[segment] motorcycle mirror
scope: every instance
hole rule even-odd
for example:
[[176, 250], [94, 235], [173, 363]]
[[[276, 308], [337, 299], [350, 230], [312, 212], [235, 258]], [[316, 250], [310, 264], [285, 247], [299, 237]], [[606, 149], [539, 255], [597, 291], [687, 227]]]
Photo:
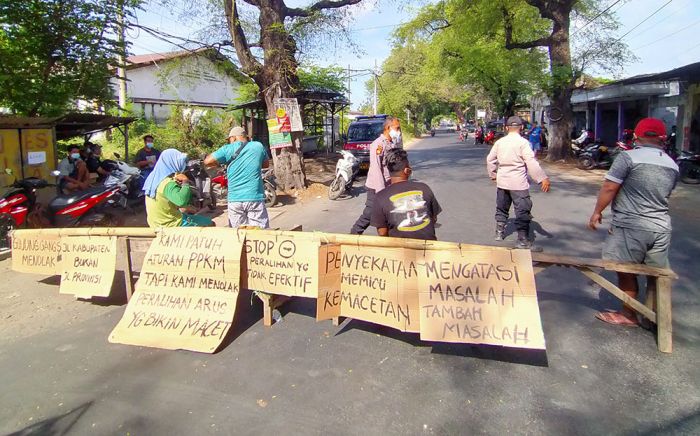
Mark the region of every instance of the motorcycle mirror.
[[13, 170], [10, 168], [6, 168], [5, 171], [6, 174], [11, 175], [13, 174]]
[[55, 177], [57, 177], [61, 175], [60, 171], [56, 170], [52, 170], [50, 174]]
[[121, 156], [118, 152], [114, 152], [113, 154], [116, 158], [121, 160]]

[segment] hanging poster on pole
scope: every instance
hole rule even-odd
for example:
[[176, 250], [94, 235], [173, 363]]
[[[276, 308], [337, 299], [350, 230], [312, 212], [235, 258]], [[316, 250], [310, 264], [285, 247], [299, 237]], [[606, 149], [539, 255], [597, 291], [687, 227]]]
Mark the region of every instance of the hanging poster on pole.
[[273, 119], [268, 119], [267, 122], [269, 137], [269, 144], [271, 149], [275, 149], [289, 147], [293, 145], [291, 134], [288, 132], [281, 132], [281, 126], [276, 118]]
[[295, 98], [278, 98], [273, 100], [273, 105], [275, 108], [276, 112], [282, 109], [290, 122], [291, 132], [303, 132], [303, 126], [298, 100]]

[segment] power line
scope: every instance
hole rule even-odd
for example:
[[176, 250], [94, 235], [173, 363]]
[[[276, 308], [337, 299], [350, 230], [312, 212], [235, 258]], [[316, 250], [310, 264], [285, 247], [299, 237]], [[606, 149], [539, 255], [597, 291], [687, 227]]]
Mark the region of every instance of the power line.
[[700, 23], [700, 20], [696, 20], [696, 21], [674, 32], [655, 40], [655, 41], [649, 43], [635, 48], [632, 50], [637, 50], [643, 48], [653, 45], [659, 42], [677, 34], [689, 28], [694, 26], [699, 23]]
[[665, 4], [658, 8], [648, 16], [636, 25], [633, 27], [620, 37], [611, 43], [612, 44], [613, 44], [620, 41], [629, 34], [636, 29], [655, 15], [660, 11], [670, 4], [673, 0], [668, 0]]
[[585, 24], [581, 27], [575, 30], [571, 36], [574, 36], [575, 34], [583, 29], [607, 12], [613, 7], [617, 4], [621, 2], [623, 0], [616, 0], [610, 5], [602, 11], [600, 12]]

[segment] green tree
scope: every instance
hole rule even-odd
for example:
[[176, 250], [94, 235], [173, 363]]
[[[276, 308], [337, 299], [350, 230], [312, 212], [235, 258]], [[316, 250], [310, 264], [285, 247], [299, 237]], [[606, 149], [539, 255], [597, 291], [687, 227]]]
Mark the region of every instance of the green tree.
[[[257, 18], [257, 26], [247, 24], [239, 12], [238, 0], [223, 0], [227, 28], [230, 34], [242, 71], [255, 81], [266, 104], [268, 114], [272, 115], [274, 111], [273, 99], [281, 97], [290, 97], [301, 87], [298, 72], [298, 39], [318, 31], [319, 24], [324, 23], [329, 27], [342, 26], [343, 7], [360, 3], [363, 0], [317, 0], [304, 7], [289, 7], [284, 0], [244, 0]], [[296, 146], [276, 149], [273, 154], [275, 174], [282, 189], [305, 189], [305, 179], [301, 151], [301, 135], [297, 134], [292, 136]]]
[[[573, 121], [573, 110], [571, 104], [571, 97], [578, 81], [586, 69], [597, 66], [606, 71], [614, 71], [633, 57], [623, 42], [613, 34], [617, 27], [617, 20], [608, 12], [610, 8], [600, 0], [501, 0], [500, 10], [505, 34], [505, 47], [510, 50], [519, 50], [546, 49], [549, 56], [550, 76], [546, 90], [549, 95], [552, 107], [560, 112], [562, 116], [552, 117], [551, 132], [548, 160], [558, 160], [568, 157], [570, 152], [570, 133]], [[523, 13], [517, 13], [528, 7], [531, 15], [533, 11], [539, 14], [538, 32], [534, 35], [526, 29], [532, 21], [528, 14], [529, 21], [522, 20]], [[577, 32], [578, 44], [572, 44], [571, 23], [573, 18], [585, 22], [583, 31]], [[480, 3], [492, 5], [493, 1], [480, 0]], [[575, 50], [572, 54], [572, 45]]]
[[[113, 99], [109, 83], [116, 53], [121, 49], [117, 39], [117, 17], [119, 1], [105, 0], [0, 0], [0, 105], [17, 114], [30, 116], [43, 115], [58, 115], [72, 107], [77, 99], [92, 101], [107, 102]], [[120, 0], [124, 3], [126, 15], [131, 14], [141, 1], [134, 0]]]
[[[450, 82], [459, 86], [451, 85], [448, 90], [454, 96], [454, 89], [462, 88], [462, 98], [482, 107], [493, 105], [496, 112], [504, 116], [513, 115], [516, 106], [525, 102], [525, 98], [538, 88], [544, 79], [543, 74], [546, 67], [544, 54], [535, 50], [527, 52], [509, 52], [504, 46], [504, 31], [497, 16], [490, 21], [485, 19], [486, 13], [474, 9], [478, 6], [488, 7], [485, 3], [480, 5], [470, 3], [470, 11], [466, 14], [462, 2], [445, 0], [422, 8], [418, 15], [410, 22], [398, 29], [397, 36], [400, 44], [409, 45], [421, 40], [425, 44], [432, 70], [442, 70], [442, 74], [449, 77]], [[459, 118], [463, 117], [460, 111], [455, 111]]]

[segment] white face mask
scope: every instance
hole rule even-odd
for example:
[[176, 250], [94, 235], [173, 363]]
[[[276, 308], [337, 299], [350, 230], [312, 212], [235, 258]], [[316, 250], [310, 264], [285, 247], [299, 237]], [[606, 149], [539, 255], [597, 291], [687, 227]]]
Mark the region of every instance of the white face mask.
[[389, 133], [390, 136], [393, 142], [396, 143], [400, 141], [401, 137], [401, 131], [393, 129], [391, 129]]

